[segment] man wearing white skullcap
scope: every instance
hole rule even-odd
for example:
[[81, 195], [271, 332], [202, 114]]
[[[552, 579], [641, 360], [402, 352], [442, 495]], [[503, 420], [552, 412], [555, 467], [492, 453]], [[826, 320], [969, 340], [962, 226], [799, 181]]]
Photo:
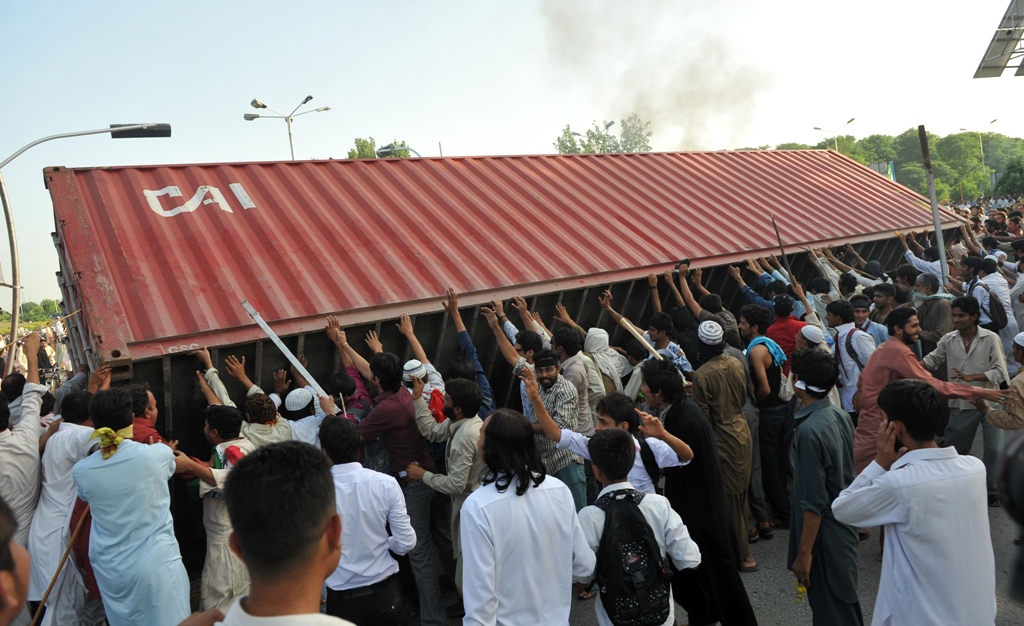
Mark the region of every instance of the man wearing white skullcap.
[[[1002, 429], [1013, 430], [1024, 428], [1024, 403], [1019, 399], [1024, 397], [1024, 367], [1022, 367], [1010, 383], [1010, 389], [1016, 392], [1018, 400], [1007, 407], [994, 408], [985, 402], [980, 400], [975, 402], [977, 409], [982, 412], [985, 423]], [[1012, 349], [1012, 357], [1017, 363], [1024, 365], [1024, 331], [1014, 337]]]
[[723, 329], [717, 322], [709, 320], [701, 323], [698, 328], [698, 350], [702, 365], [693, 374], [693, 398], [712, 426], [720, 466], [738, 551], [739, 566], [742, 571], [756, 571], [757, 564], [750, 551], [747, 539], [748, 488], [750, 481], [752, 454], [752, 438], [742, 409], [747, 399], [746, 377], [742, 363], [733, 357], [724, 354]]
[[[796, 336], [796, 347], [798, 351], [814, 349], [823, 351], [833, 356], [834, 354], [826, 342], [824, 334], [820, 327], [814, 324], [808, 324], [799, 331]], [[842, 408], [842, 401], [837, 387], [833, 386], [830, 390], [827, 397], [836, 407]], [[791, 383], [795, 382], [793, 374], [791, 370], [789, 377]]]

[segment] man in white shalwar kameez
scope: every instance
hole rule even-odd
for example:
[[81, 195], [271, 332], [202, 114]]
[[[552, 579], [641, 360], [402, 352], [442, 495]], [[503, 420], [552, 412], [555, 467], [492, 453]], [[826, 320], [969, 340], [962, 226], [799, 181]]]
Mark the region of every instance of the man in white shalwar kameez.
[[[28, 598], [29, 602], [40, 602], [60, 563], [61, 557], [71, 537], [70, 523], [76, 499], [76, 486], [71, 471], [77, 462], [87, 457], [99, 445], [91, 438], [94, 431], [89, 415], [88, 404], [92, 394], [80, 390], [64, 398], [59, 429], [46, 439], [42, 463], [42, 487], [36, 511], [32, 521], [28, 542], [31, 564]], [[42, 626], [78, 624], [85, 604], [87, 591], [72, 553], [60, 573], [46, 603], [46, 612], [41, 622]]]

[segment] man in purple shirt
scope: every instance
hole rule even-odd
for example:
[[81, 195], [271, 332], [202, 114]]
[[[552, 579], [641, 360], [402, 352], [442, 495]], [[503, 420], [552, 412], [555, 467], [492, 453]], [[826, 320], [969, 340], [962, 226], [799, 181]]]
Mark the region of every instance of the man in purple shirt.
[[376, 405], [357, 426], [364, 440], [381, 437], [391, 454], [392, 460], [391, 471], [397, 476], [402, 487], [408, 513], [417, 539], [415, 548], [408, 554], [419, 593], [421, 623], [425, 626], [447, 626], [448, 620], [439, 585], [430, 530], [430, 504], [434, 491], [420, 480], [408, 480], [403, 469], [414, 462], [427, 470], [434, 471], [434, 462], [417, 427], [411, 395], [402, 388], [403, 363], [395, 354], [379, 352], [370, 359], [369, 366], [373, 380], [382, 392], [375, 399]]

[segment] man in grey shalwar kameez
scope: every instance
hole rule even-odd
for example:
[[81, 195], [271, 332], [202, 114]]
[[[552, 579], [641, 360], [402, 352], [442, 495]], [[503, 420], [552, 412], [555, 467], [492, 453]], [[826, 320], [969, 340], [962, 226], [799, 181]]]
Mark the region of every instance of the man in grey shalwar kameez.
[[853, 426], [848, 415], [829, 401], [828, 394], [838, 379], [838, 365], [830, 354], [817, 350], [797, 351], [792, 358], [795, 393], [805, 407], [794, 415], [793, 439], [794, 479], [791, 501], [792, 511], [787, 566], [807, 589], [815, 626], [863, 626], [863, 618], [857, 592], [858, 556], [858, 529], [836, 520], [831, 509], [832, 503], [853, 480]]

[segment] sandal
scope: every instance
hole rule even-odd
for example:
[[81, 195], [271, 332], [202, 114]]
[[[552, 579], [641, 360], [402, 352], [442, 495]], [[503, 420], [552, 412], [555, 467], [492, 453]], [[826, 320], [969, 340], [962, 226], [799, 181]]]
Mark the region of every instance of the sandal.
[[749, 530], [748, 535], [748, 544], [753, 544], [759, 541], [760, 535], [756, 527]]
[[765, 540], [769, 540], [773, 539], [774, 535], [773, 530], [770, 524], [768, 526], [763, 528], [759, 526], [755, 527], [758, 533], [760, 538]]
[[588, 600], [593, 599], [595, 594], [584, 590], [577, 595], [579, 600]]

